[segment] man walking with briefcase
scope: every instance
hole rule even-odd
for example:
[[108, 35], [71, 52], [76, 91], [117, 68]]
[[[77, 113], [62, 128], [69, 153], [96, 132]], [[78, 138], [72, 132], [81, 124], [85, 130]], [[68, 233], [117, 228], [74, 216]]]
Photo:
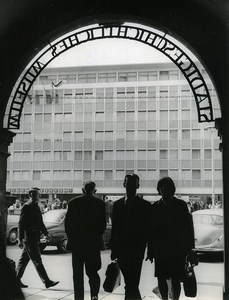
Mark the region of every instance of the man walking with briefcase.
[[142, 264], [146, 247], [149, 237], [149, 217], [151, 204], [137, 195], [136, 192], [139, 187], [139, 179], [138, 175], [132, 173], [125, 176], [124, 182], [124, 186], [126, 189], [126, 196], [114, 202], [113, 208], [111, 242], [111, 259], [113, 260], [117, 259], [121, 271], [124, 277], [125, 285], [125, 300], [140, 300], [141, 298], [139, 287]]

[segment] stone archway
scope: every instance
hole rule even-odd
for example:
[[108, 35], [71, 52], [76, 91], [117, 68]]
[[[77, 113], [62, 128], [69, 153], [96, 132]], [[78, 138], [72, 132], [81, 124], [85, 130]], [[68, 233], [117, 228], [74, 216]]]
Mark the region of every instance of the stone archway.
[[47, 45], [32, 62], [24, 71], [19, 82], [15, 88], [9, 108], [7, 126], [8, 129], [19, 129], [20, 125], [20, 119], [22, 112], [25, 99], [34, 81], [50, 62], [63, 53], [72, 48], [84, 43], [95, 40], [117, 38], [132, 40], [143, 43], [159, 51], [169, 58], [181, 71], [189, 84], [193, 93], [196, 103], [199, 122], [210, 122], [214, 121], [212, 104], [207, 85], [201, 73], [189, 54], [176, 43], [171, 36], [157, 30], [145, 28], [137, 24], [131, 25], [92, 25], [82, 29], [74, 31]]
[[[129, 27], [131, 26], [110, 26], [109, 27], [95, 26], [82, 32], [67, 36], [55, 43], [50, 43], [41, 55], [32, 62], [28, 69], [26, 69], [18, 85], [17, 86], [10, 107], [7, 129], [18, 129], [20, 125], [20, 119], [25, 99], [33, 83], [48, 63], [64, 52], [73, 47], [85, 42], [101, 38], [123, 38], [136, 40], [154, 48], [163, 53], [173, 61], [180, 69], [189, 83], [194, 95], [196, 102], [199, 122], [212, 122], [214, 119], [212, 106], [210, 96], [205, 82], [201, 74], [195, 64], [189, 56], [168, 38], [166, 34], [162, 35], [155, 32], [148, 32], [139, 28]], [[100, 37], [96, 35], [97, 30], [102, 32]], [[133, 35], [128, 35], [132, 29], [134, 31]], [[84, 37], [80, 41], [80, 33]]]

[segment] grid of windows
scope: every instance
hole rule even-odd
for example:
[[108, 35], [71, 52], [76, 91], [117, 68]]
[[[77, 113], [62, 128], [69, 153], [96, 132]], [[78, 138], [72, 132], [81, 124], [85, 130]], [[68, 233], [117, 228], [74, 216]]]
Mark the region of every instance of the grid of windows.
[[[131, 71], [131, 65], [128, 71], [106, 72], [81, 72], [73, 74], [67, 74], [65, 70], [53, 76], [53, 71], [46, 75], [41, 75], [34, 85], [29, 99], [26, 103], [21, 123], [21, 131], [17, 134], [11, 147], [12, 155], [9, 159], [9, 174], [7, 183], [8, 187], [15, 187], [27, 188], [40, 181], [43, 187], [66, 187], [82, 186], [83, 180], [98, 180], [102, 187], [119, 187], [126, 173], [134, 171], [138, 173], [142, 181], [141, 187], [150, 189], [154, 188], [157, 180], [163, 176], [171, 176], [176, 182], [177, 188], [189, 188], [206, 187], [211, 179], [212, 157], [215, 158], [214, 169], [219, 174], [221, 170], [221, 158], [218, 152], [218, 140], [214, 135], [214, 154], [212, 151], [211, 134], [204, 124], [198, 124], [196, 114], [194, 100], [189, 86], [185, 84], [178, 69], [166, 68], [166, 63], [162, 70], [149, 70]], [[90, 87], [76, 86], [68, 84], [82, 83], [91, 83]], [[216, 95], [212, 97], [216, 111], [219, 111]], [[221, 187], [220, 174], [216, 182], [216, 186]], [[213, 92], [213, 88], [209, 82], [209, 89]], [[51, 89], [43, 86], [52, 85]]]

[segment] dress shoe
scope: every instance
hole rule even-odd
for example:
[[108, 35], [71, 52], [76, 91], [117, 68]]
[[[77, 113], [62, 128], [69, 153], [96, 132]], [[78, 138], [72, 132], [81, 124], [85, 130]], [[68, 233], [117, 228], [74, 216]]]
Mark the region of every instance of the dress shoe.
[[24, 284], [23, 284], [20, 279], [17, 279], [18, 285], [20, 288], [26, 288], [29, 286]]
[[94, 296], [90, 299], [93, 300], [98, 300], [98, 296]]
[[45, 283], [46, 288], [49, 288], [54, 286], [58, 284], [60, 282], [58, 281], [51, 281], [51, 280]]

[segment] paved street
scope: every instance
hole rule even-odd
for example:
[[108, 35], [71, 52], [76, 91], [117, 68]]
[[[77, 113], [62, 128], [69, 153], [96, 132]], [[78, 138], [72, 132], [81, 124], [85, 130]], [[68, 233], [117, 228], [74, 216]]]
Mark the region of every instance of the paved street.
[[[72, 294], [73, 290], [71, 260], [71, 254], [59, 254], [55, 247], [48, 247], [42, 256], [44, 264], [49, 275], [52, 280], [59, 280], [60, 282], [54, 289], [44, 290], [44, 286], [37, 274], [32, 263], [29, 263], [22, 280], [25, 283], [29, 285], [29, 289], [24, 289], [25, 294], [28, 296], [28, 299], [66, 299], [73, 300], [74, 298]], [[198, 285], [198, 300], [206, 299], [211, 300], [222, 300], [223, 272], [223, 262], [218, 258], [204, 256], [197, 267], [195, 268]], [[158, 299], [157, 296], [152, 293], [152, 289], [157, 285], [157, 282], [153, 275], [154, 271], [154, 264], [150, 264], [149, 262], [144, 262], [143, 267], [140, 287], [142, 295], [150, 299]], [[107, 300], [122, 300], [124, 291], [123, 280], [121, 286], [112, 294], [104, 293], [101, 287], [101, 298], [106, 297]], [[105, 277], [105, 270], [110, 261], [110, 250], [106, 250], [102, 252], [102, 262], [103, 266], [101, 270], [100, 269], [101, 282], [103, 282]], [[21, 250], [16, 246], [7, 246], [7, 255], [17, 263]], [[87, 277], [85, 277], [85, 289], [87, 293], [89, 289]], [[38, 297], [30, 296], [29, 295], [37, 292], [38, 290], [42, 294]], [[182, 299], [190, 299], [183, 296]]]

